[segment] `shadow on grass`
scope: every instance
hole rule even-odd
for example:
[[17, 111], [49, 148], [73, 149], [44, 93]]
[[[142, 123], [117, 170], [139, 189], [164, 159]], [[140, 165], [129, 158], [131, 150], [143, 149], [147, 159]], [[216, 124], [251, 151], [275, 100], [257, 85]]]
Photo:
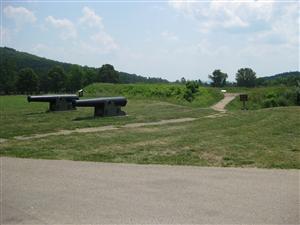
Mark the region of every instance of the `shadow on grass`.
[[40, 112], [28, 113], [23, 114], [26, 116], [35, 115], [39, 115], [48, 113], [48, 111], [44, 111]]
[[93, 120], [101, 118], [101, 117], [87, 116], [83, 116], [85, 117], [77, 117], [72, 120], [73, 121], [78, 121], [89, 120]]

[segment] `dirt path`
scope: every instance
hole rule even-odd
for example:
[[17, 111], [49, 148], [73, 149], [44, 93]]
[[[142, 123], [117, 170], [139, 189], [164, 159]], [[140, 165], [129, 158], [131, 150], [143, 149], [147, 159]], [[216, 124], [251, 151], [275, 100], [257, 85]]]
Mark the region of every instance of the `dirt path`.
[[211, 107], [213, 109], [220, 112], [226, 112], [225, 106], [230, 102], [237, 96], [240, 94], [237, 93], [225, 93], [224, 96], [224, 98], [220, 101]]
[[[137, 128], [147, 126], [161, 125], [188, 122], [203, 118], [217, 118], [223, 116], [223, 114], [217, 113], [218, 114], [214, 114], [198, 118], [184, 118], [164, 120], [159, 121], [155, 122], [141, 123], [133, 123], [127, 124], [120, 126], [113, 126], [113, 125], [97, 127], [82, 128], [78, 128], [73, 130], [62, 130], [55, 132], [46, 133], [40, 134], [36, 134], [29, 136], [17, 136], [13, 137], [13, 139], [20, 140], [27, 140], [43, 138], [50, 136], [71, 135], [69, 134], [78, 133], [88, 133], [108, 131], [121, 129], [128, 128]], [[222, 112], [226, 112], [225, 107], [228, 103], [234, 99], [238, 94], [226, 93], [223, 99], [213, 106], [211, 108], [217, 111]], [[7, 139], [0, 139], [0, 143], [4, 143], [5, 142], [9, 140]]]
[[160, 120], [162, 121], [143, 123], [134, 123], [126, 124], [122, 126], [113, 126], [113, 125], [97, 127], [85, 128], [79, 128], [72, 130], [60, 130], [60, 131], [41, 134], [36, 134], [29, 136], [18, 136], [14, 137], [14, 139], [19, 140], [26, 140], [42, 138], [50, 136], [69, 135], [73, 133], [89, 133], [107, 131], [116, 130], [124, 128], [137, 128], [147, 126], [161, 125], [177, 123], [188, 122], [195, 120], [199, 118], [178, 118], [180, 119]]

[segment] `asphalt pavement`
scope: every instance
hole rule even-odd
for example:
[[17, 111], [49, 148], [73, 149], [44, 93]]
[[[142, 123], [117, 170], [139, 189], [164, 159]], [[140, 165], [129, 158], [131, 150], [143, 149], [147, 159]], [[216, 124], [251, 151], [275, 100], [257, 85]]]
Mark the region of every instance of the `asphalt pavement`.
[[213, 168], [186, 166], [175, 166], [143, 165], [81, 162], [58, 160], [41, 160], [9, 158], [1, 157], [1, 224], [299, 224], [299, 170], [288, 170], [237, 168]]

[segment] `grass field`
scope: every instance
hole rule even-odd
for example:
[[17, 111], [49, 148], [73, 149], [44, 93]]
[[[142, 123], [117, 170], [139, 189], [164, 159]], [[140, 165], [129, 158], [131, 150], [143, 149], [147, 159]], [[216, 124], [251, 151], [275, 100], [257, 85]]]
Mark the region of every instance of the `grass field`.
[[[106, 125], [119, 125], [134, 122], [150, 122], [165, 119], [170, 119], [186, 117], [199, 117], [213, 112], [209, 109], [200, 109], [198, 105], [205, 107], [215, 103], [223, 97], [218, 90], [210, 88], [201, 88], [194, 102], [190, 103], [182, 99], [180, 94], [176, 95], [168, 94], [170, 90], [185, 89], [185, 85], [151, 84], [124, 85], [122, 84], [94, 84], [86, 87], [85, 97], [114, 96], [122, 95], [128, 98], [128, 104], [124, 109], [129, 116], [123, 117], [110, 117], [93, 119], [93, 108], [78, 108], [77, 110], [65, 112], [55, 112], [45, 113], [48, 108], [48, 103], [28, 103], [25, 96], [0, 96], [1, 124], [0, 138], [9, 138], [21, 135], [28, 135], [38, 133], [56, 131], [63, 129], [72, 129], [84, 127], [92, 127]], [[150, 94], [152, 93], [151, 97], [142, 96], [143, 92]]]
[[[80, 108], [76, 111], [55, 113], [44, 113], [48, 106], [42, 103], [27, 103], [24, 96], [1, 96], [1, 133], [0, 138], [5, 138], [9, 140], [0, 144], [0, 155], [5, 156], [33, 158], [78, 160], [151, 164], [191, 165], [212, 166], [256, 167], [265, 168], [300, 168], [300, 107], [282, 107], [245, 111], [233, 110], [218, 118], [208, 118], [204, 116], [216, 113], [210, 109], [196, 107], [192, 104], [188, 105], [177, 103], [173, 98], [166, 101], [157, 97], [148, 98], [139, 96], [129, 97], [128, 105], [124, 108], [129, 116], [122, 117], [92, 118], [93, 110], [86, 108]], [[82, 127], [91, 127], [109, 125], [120, 125], [130, 123], [158, 121], [165, 119], [184, 118], [186, 117], [199, 118], [194, 121], [175, 124], [148, 126], [136, 128], [122, 128], [110, 131], [90, 133], [77, 133], [22, 141], [13, 139], [14, 136], [35, 134]], [[91, 96], [100, 94], [95, 93], [87, 92]]]

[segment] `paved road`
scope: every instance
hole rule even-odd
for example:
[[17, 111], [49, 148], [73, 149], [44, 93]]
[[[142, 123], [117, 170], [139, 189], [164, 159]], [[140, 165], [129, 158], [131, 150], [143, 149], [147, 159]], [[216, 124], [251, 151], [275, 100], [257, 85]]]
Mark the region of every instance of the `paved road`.
[[144, 224], [233, 224], [299, 224], [299, 170], [273, 170], [251, 169], [209, 168], [177, 166], [135, 165], [64, 161], [1, 158], [1, 212], [1, 224], [93, 224], [97, 223], [108, 224], [127, 223]]

